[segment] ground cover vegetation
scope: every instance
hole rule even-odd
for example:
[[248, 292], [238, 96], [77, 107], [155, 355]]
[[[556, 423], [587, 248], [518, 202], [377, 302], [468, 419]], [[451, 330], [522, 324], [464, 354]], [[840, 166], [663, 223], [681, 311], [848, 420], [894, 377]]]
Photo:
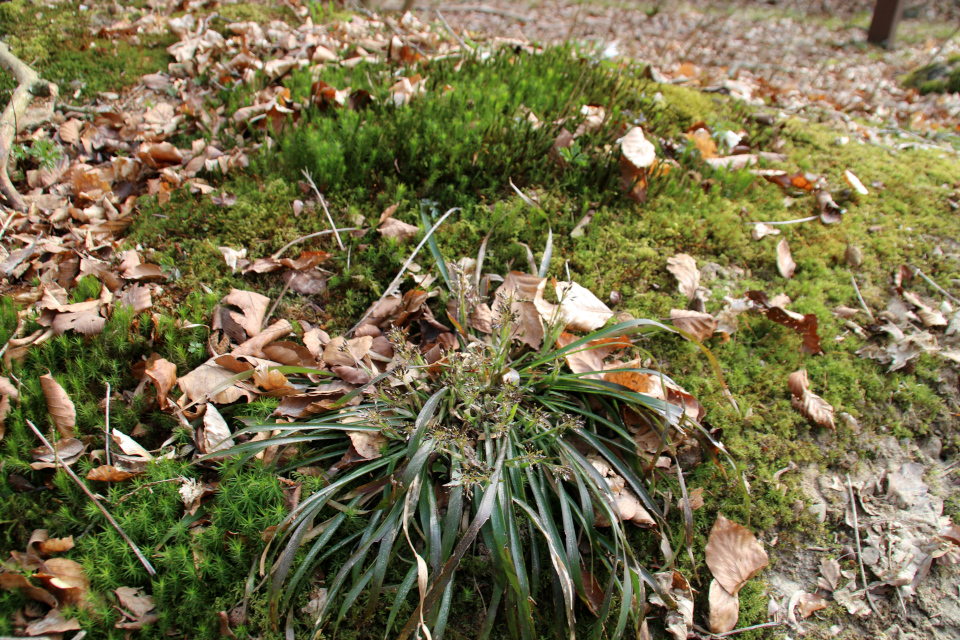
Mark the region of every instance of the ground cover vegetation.
[[[956, 455], [956, 375], [938, 349], [915, 350], [895, 372], [858, 354], [865, 343], [834, 311], [839, 304], [885, 310], [892, 275], [911, 265], [946, 286], [956, 278], [956, 159], [944, 151], [838, 141], [829, 123], [779, 117], [728, 99], [654, 82], [644, 68], [606, 61], [590, 50], [509, 45], [468, 53], [460, 57], [300, 69], [271, 80], [262, 73], [231, 90], [212, 84], [204, 99], [228, 115], [274, 99], [265, 119], [233, 119], [220, 129], [173, 132], [174, 146], [188, 149], [199, 135], [226, 154], [245, 153], [248, 166], [201, 172], [213, 192], [169, 189], [141, 199], [115, 253], [136, 248], [159, 271], [151, 309], [114, 306], [96, 336], [66, 331], [7, 360], [5, 371], [17, 388], [4, 419], [0, 489], [3, 551], [36, 553], [35, 530], [74, 541], [63, 554], [82, 565], [88, 606], [67, 601], [62, 613], [96, 635], [281, 637], [286, 627], [306, 637], [324, 613], [323, 637], [382, 637], [427, 625], [436, 637], [539, 637], [566, 628], [603, 638], [643, 624], [632, 596], [655, 593], [666, 606], [649, 614], [647, 631], [656, 638], [694, 623], [674, 613], [688, 601], [702, 628], [714, 601], [707, 535], [720, 513], [756, 531], [773, 559], [811, 541], [831, 547], [830, 534], [809, 511], [792, 466], [849, 469], [872, 454], [865, 440], [941, 438], [943, 455]], [[302, 350], [327, 335], [316, 353], [283, 363], [281, 388], [368, 383], [353, 345], [329, 348], [375, 304], [437, 289], [439, 293], [409, 306], [407, 317], [374, 314], [365, 331], [414, 373], [437, 363], [426, 354], [447, 334], [459, 347], [429, 380], [409, 379], [405, 394], [379, 380], [372, 394], [334, 393], [336, 414], [288, 414], [300, 420], [278, 429], [273, 417], [287, 397], [260, 385], [249, 403], [209, 402], [206, 416], [172, 410], [146, 371], [162, 359], [182, 378], [240, 339], [214, 324], [233, 289], [267, 295]], [[74, 459], [81, 478], [103, 464], [107, 403], [111, 426], [152, 451], [125, 482], [87, 482], [154, 566], [153, 576], [70, 477], [41, 462], [31, 425], [55, 426], [42, 376], [51, 373], [75, 405], [75, 437], [95, 454]], [[559, 339], [565, 323], [546, 312], [547, 336], [533, 344], [514, 334], [522, 288], [506, 286], [488, 306], [498, 316], [484, 333], [473, 322], [483, 273], [509, 277], [511, 270], [528, 272], [542, 288], [541, 305], [564, 308], [564, 288], [552, 295], [544, 277], [578, 284], [611, 301], [595, 336]], [[313, 293], [301, 294], [276, 271], [232, 269], [221, 247], [246, 254], [240, 260], [276, 259], [291, 241], [330, 229], [324, 206], [337, 226], [360, 230], [314, 237], [299, 246], [325, 255]], [[76, 49], [77, 64], [55, 80], [86, 79], [96, 91], [122, 91], [127, 80], [165, 68], [171, 35], [157, 34], [157, 55], [146, 67], [120, 54], [117, 77], [89, 72], [90, 50]], [[812, 174], [831, 189], [835, 210], [823, 208], [797, 177], [783, 188], [749, 171], [716, 166], [737, 147], [747, 153], [776, 152], [752, 166]], [[756, 311], [720, 318], [750, 291], [789, 295], [766, 305], [816, 317], [817, 349], [806, 349], [810, 334]], [[4, 296], [0, 310], [0, 344], [42, 329], [23, 290], [43, 286], [39, 278]], [[768, 596], [762, 581], [743, 581], [719, 587], [737, 596], [740, 627], [768, 621]], [[618, 139], [640, 126], [659, 159], [626, 182]], [[610, 382], [617, 372], [649, 376], [661, 370], [706, 408], [706, 420], [663, 390]], [[787, 378], [801, 369], [837, 417], [833, 428], [816, 412], [794, 409]], [[594, 355], [644, 321], [678, 326], [616, 344], [619, 362], [574, 363], [569, 355], [584, 343]], [[754, 240], [752, 223], [811, 215], [842, 218], [781, 227], [793, 267], [778, 258], [774, 238]], [[18, 184], [55, 159], [38, 138], [20, 144]], [[29, 601], [19, 590], [0, 591], [0, 633], [13, 634]], [[97, 301], [106, 292], [103, 274], [78, 276], [63, 305]], [[453, 208], [400, 288], [389, 288], [414, 244]], [[638, 449], [627, 408], [668, 434], [650, 451]], [[632, 524], [611, 494], [625, 489], [644, 505]], [[423, 94], [397, 100], [395, 80], [424, 76]], [[719, 333], [684, 323], [675, 310], [709, 315]], [[224, 451], [211, 421], [211, 406], [236, 448]], [[928, 300], [941, 295], [917, 275], [910, 284]], [[843, 178], [849, 169], [870, 188], [863, 196]], [[825, 614], [838, 621], [848, 607], [831, 602]], [[260, 585], [267, 559], [281, 569]], [[679, 254], [695, 256], [692, 267], [669, 262]], [[454, 582], [419, 585], [424, 573]], [[715, 449], [719, 441], [733, 454], [734, 467]], [[391, 219], [406, 225], [398, 233], [383, 231]], [[131, 455], [118, 435], [109, 445]], [[446, 568], [461, 555], [455, 579]], [[319, 202], [304, 173], [326, 197]], [[944, 511], [957, 519], [955, 498]]]

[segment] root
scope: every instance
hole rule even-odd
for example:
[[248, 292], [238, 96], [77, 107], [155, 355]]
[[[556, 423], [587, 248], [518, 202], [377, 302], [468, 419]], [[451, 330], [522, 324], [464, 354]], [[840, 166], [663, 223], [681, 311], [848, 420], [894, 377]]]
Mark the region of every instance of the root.
[[22, 197], [15, 189], [8, 175], [8, 162], [12, 147], [20, 130], [27, 124], [26, 113], [28, 106], [34, 97], [56, 97], [58, 92], [57, 86], [41, 79], [31, 67], [17, 58], [4, 43], [0, 42], [0, 64], [8, 70], [18, 83], [9, 103], [0, 118], [0, 193], [14, 210], [23, 212], [28, 209]]

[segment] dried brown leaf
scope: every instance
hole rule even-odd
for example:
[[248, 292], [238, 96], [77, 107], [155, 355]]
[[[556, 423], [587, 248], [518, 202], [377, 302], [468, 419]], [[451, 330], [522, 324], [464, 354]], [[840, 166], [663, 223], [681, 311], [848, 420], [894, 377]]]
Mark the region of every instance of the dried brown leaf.
[[777, 264], [779, 272], [784, 278], [789, 279], [794, 275], [796, 268], [796, 264], [792, 257], [789, 245], [786, 239], [782, 239], [778, 244], [777, 249]]
[[711, 314], [690, 310], [671, 309], [670, 315], [673, 325], [679, 329], [692, 335], [697, 341], [702, 342], [714, 334], [717, 328], [717, 321]]
[[122, 587], [114, 590], [120, 604], [124, 609], [136, 618], [143, 618], [150, 611], [156, 608], [156, 603], [152, 596], [140, 594], [140, 588], [126, 587]]
[[106, 482], [122, 482], [140, 474], [122, 470], [110, 465], [102, 465], [89, 471], [86, 477], [87, 480]]
[[270, 302], [270, 298], [254, 292], [232, 289], [230, 293], [222, 299], [221, 303], [237, 307], [240, 311], [228, 311], [230, 316], [246, 333], [246, 337], [253, 337], [259, 334], [267, 308]]
[[111, 434], [112, 439], [120, 448], [125, 454], [143, 459], [148, 461], [153, 459], [153, 456], [143, 447], [129, 436], [123, 433], [117, 429], [113, 428]]
[[736, 593], [732, 595], [723, 588], [715, 578], [710, 582], [708, 599], [709, 605], [709, 627], [711, 632], [716, 634], [729, 632], [736, 628], [739, 617], [739, 597]]
[[384, 237], [394, 238], [401, 241], [416, 237], [420, 230], [418, 226], [405, 223], [395, 218], [389, 217], [377, 229], [380, 234]]
[[71, 438], [75, 435], [76, 415], [75, 406], [61, 385], [55, 380], [51, 374], [47, 374], [40, 377], [40, 382], [46, 401], [48, 411], [53, 422], [62, 437]]
[[31, 583], [26, 576], [19, 573], [5, 572], [0, 572], [0, 588], [7, 590], [19, 590], [21, 594], [29, 598], [46, 604], [52, 607], [57, 607], [58, 603], [56, 597], [48, 591]]
[[504, 309], [505, 305], [495, 304], [492, 316], [495, 323], [514, 319], [511, 339], [520, 341], [535, 349], [539, 349], [543, 341], [544, 331], [541, 315], [534, 301], [537, 297], [539, 286], [545, 279], [511, 270], [494, 294], [494, 300], [506, 299], [510, 301], [509, 310]]
[[208, 454], [228, 449], [234, 446], [230, 430], [226, 422], [219, 412], [213, 404], [207, 403], [203, 419], [204, 426], [200, 446], [202, 453]]
[[750, 531], [738, 523], [729, 520], [719, 513], [705, 549], [706, 562], [717, 582], [731, 595], [737, 594], [742, 586], [769, 564], [769, 558], [762, 545]]
[[689, 300], [693, 299], [699, 286], [700, 280], [700, 272], [693, 257], [681, 253], [669, 258], [667, 262], [667, 270], [677, 278], [679, 290]]
[[820, 595], [816, 594], [804, 593], [799, 599], [798, 605], [802, 618], [807, 618], [815, 612], [826, 608], [827, 604], [826, 600]]
[[[633, 346], [627, 337], [622, 336], [617, 338], [609, 338], [591, 341], [579, 349], [572, 352], [565, 353], [565, 359], [571, 371], [578, 374], [583, 373], [585, 378], [602, 379], [604, 366], [603, 360], [615, 352]], [[567, 346], [580, 339], [571, 333], [561, 333], [557, 340], [557, 347], [562, 348]]]
[[75, 618], [67, 619], [59, 609], [51, 609], [44, 618], [31, 621], [26, 628], [26, 632], [28, 636], [41, 636], [51, 634], [62, 633], [81, 629], [80, 622]]
[[177, 381], [176, 368], [175, 364], [162, 358], [158, 358], [151, 363], [147, 368], [144, 373], [151, 381], [154, 385], [157, 393], [157, 399], [161, 409], [166, 409], [168, 404], [168, 395], [173, 388]]
[[814, 355], [822, 353], [820, 338], [817, 332], [818, 328], [818, 321], [816, 315], [812, 314], [801, 315], [771, 304], [766, 295], [761, 291], [748, 291], [745, 297], [755, 304], [757, 310], [771, 320], [793, 330], [802, 337], [801, 352]]
[[387, 443], [387, 439], [381, 432], [367, 431], [348, 431], [347, 434], [354, 448], [359, 455], [364, 458], [370, 460], [381, 457], [381, 448]]
[[806, 370], [802, 369], [789, 375], [788, 383], [792, 395], [791, 403], [794, 408], [807, 418], [822, 426], [836, 429], [833, 417], [834, 408], [822, 398], [809, 390], [809, 382]]

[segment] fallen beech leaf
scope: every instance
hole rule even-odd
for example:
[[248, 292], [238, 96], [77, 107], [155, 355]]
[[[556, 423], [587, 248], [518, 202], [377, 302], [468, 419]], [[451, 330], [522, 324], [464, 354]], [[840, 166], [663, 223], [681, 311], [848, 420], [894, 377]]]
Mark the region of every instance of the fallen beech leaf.
[[51, 326], [55, 335], [61, 335], [66, 332], [72, 330], [86, 336], [98, 335], [103, 332], [107, 320], [101, 316], [98, 309], [89, 309], [91, 310], [69, 313], [60, 313], [55, 317]]
[[89, 471], [86, 477], [87, 480], [106, 482], [121, 482], [140, 474], [118, 469], [111, 465], [102, 465]]
[[820, 565], [820, 576], [818, 579], [818, 587], [826, 591], [834, 591], [837, 589], [841, 575], [841, 570], [839, 562], [835, 559], [822, 559]]
[[347, 434], [353, 446], [358, 454], [364, 458], [370, 460], [381, 457], [381, 448], [387, 443], [387, 439], [381, 432], [365, 431], [348, 431]]
[[947, 540], [955, 545], [960, 546], [960, 525], [951, 523], [940, 530], [940, 535]]
[[792, 395], [791, 402], [792, 406], [804, 416], [822, 426], [836, 430], [833, 417], [834, 408], [822, 398], [809, 390], [809, 381], [805, 368], [789, 375], [788, 383]]
[[38, 602], [42, 602], [52, 607], [57, 607], [58, 603], [56, 597], [47, 590], [32, 584], [27, 577], [19, 573], [4, 572], [0, 572], [0, 588], [7, 590], [20, 590], [21, 594]]
[[791, 187], [808, 191], [813, 191], [818, 180], [817, 176], [800, 171], [789, 175], [784, 172], [773, 174], [764, 174], [764, 178], [782, 188], [787, 189]]
[[389, 217], [378, 227], [378, 232], [384, 237], [394, 238], [400, 241], [406, 240], [410, 238], [416, 237], [420, 230], [418, 226], [405, 223], [395, 218]]
[[843, 176], [846, 182], [860, 195], [868, 195], [869, 192], [856, 175], [851, 170], [845, 170]]
[[395, 203], [395, 204], [388, 206], [381, 214], [379, 218], [378, 225], [383, 225], [384, 222], [392, 217], [396, 211], [400, 203]]
[[64, 538], [49, 538], [39, 543], [39, 548], [41, 553], [48, 556], [65, 552], [73, 548], [74, 546], [74, 540], [72, 535]]
[[201, 448], [204, 453], [208, 454], [228, 449], [234, 446], [229, 427], [224, 419], [212, 403], [208, 403], [203, 417], [203, 423], [204, 427], [202, 437]]
[[543, 340], [544, 331], [541, 314], [534, 301], [537, 297], [538, 289], [545, 279], [511, 270], [494, 294], [493, 312], [492, 316], [495, 323], [511, 321], [513, 327], [510, 338], [525, 343], [535, 350], [540, 348]]
[[737, 593], [732, 595], [725, 590], [715, 578], [710, 582], [708, 599], [709, 605], [709, 627], [711, 632], [717, 634], [732, 631], [736, 626], [739, 616], [739, 597]]
[[37, 572], [34, 577], [42, 583], [46, 589], [54, 594], [61, 605], [71, 605], [79, 603], [86, 595], [89, 589], [90, 583], [81, 565], [75, 561], [63, 558], [51, 558], [43, 562], [42, 571]]
[[825, 224], [834, 224], [842, 221], [845, 210], [840, 207], [833, 199], [831, 194], [827, 190], [820, 189], [815, 192], [815, 198], [820, 210], [820, 219]]
[[702, 342], [714, 334], [717, 328], [717, 321], [711, 314], [688, 310], [672, 309], [670, 313], [671, 320], [674, 326], [681, 330], [691, 334], [697, 341]]
[[821, 341], [817, 332], [818, 328], [818, 321], [816, 315], [812, 314], [803, 315], [772, 305], [764, 292], [760, 291], [749, 291], [745, 294], [747, 299], [753, 302], [757, 310], [771, 320], [793, 330], [802, 336], [801, 352], [814, 355], [822, 353]]
[[31, 452], [34, 458], [38, 462], [31, 463], [31, 467], [35, 470], [50, 468], [54, 468], [59, 465], [55, 462], [58, 458], [61, 464], [69, 466], [75, 463], [86, 448], [81, 441], [75, 438], [65, 438], [58, 441], [53, 445], [56, 453], [45, 445], [42, 445]]
[[75, 435], [76, 415], [75, 406], [61, 385], [55, 380], [51, 374], [47, 374], [40, 377], [41, 386], [46, 400], [47, 408], [53, 422], [62, 437], [71, 438]]
[[700, 272], [693, 257], [681, 253], [669, 258], [667, 262], [667, 270], [677, 278], [679, 290], [689, 300], [693, 299], [699, 286], [700, 280]]
[[111, 434], [112, 439], [121, 449], [126, 455], [142, 458], [148, 461], [153, 459], [152, 455], [138, 443], [129, 436], [114, 428]]
[[80, 622], [75, 618], [66, 619], [60, 609], [51, 609], [44, 618], [31, 621], [26, 628], [26, 632], [28, 636], [38, 636], [52, 634], [62, 633], [81, 629]]
[[718, 157], [716, 142], [712, 138], [710, 132], [704, 128], [699, 128], [694, 131], [685, 135], [693, 144], [694, 148], [698, 150], [703, 159], [709, 159]]
[[778, 235], [782, 232], [780, 229], [774, 226], [763, 223], [756, 223], [751, 233], [753, 239], [758, 241], [769, 235]]
[[560, 305], [554, 305], [545, 301], [543, 295], [547, 279], [542, 279], [538, 286], [534, 301], [534, 305], [540, 314], [542, 320], [548, 324], [554, 320], [558, 312], [566, 330], [589, 332], [603, 327], [610, 318], [615, 314], [589, 290], [576, 283], [561, 282], [553, 281], [556, 294], [560, 301]]
[[[641, 527], [650, 527], [655, 525], [655, 521], [640, 503], [636, 495], [627, 487], [624, 478], [615, 473], [606, 461], [598, 457], [588, 458], [592, 465], [604, 478], [614, 499], [613, 507], [622, 522], [632, 522]], [[595, 520], [594, 525], [598, 527], [607, 527], [612, 525], [599, 510], [595, 510]]]
[[[688, 493], [689, 501], [689, 505], [692, 511], [695, 511], [704, 505], [703, 492], [703, 487], [696, 487]], [[683, 503], [685, 499], [681, 499], [681, 502]], [[681, 508], [684, 506], [681, 504]]]
[[584, 591], [584, 600], [593, 615], [598, 616], [605, 599], [605, 594], [601, 585], [592, 572], [588, 571], [585, 567], [581, 567], [581, 574]]
[[[604, 359], [615, 352], [633, 346], [627, 337], [623, 336], [616, 338], [609, 338], [590, 341], [579, 349], [565, 353], [565, 359], [572, 372], [577, 374], [584, 373], [584, 378], [603, 379]], [[564, 332], [557, 338], [557, 347], [562, 348], [576, 342], [579, 338], [572, 334]]]
[[120, 604], [124, 609], [136, 618], [143, 618], [150, 611], [156, 608], [155, 600], [152, 596], [140, 594], [140, 588], [126, 587], [122, 587], [114, 590]]
[[327, 282], [325, 274], [320, 269], [312, 269], [304, 271], [285, 271], [282, 276], [284, 282], [288, 284], [291, 291], [298, 294], [311, 296], [324, 294], [327, 290]]
[[246, 333], [246, 337], [254, 337], [260, 333], [265, 313], [270, 302], [270, 298], [254, 292], [232, 289], [229, 294], [222, 299], [221, 303], [237, 307], [240, 311], [228, 311], [230, 316]]
[[231, 383], [233, 374], [227, 369], [218, 365], [211, 359], [187, 374], [178, 378], [177, 383], [183, 394], [177, 402], [182, 408], [193, 402], [206, 402], [208, 394], [219, 389], [209, 400], [221, 404], [230, 404], [245, 397], [248, 403], [256, 398], [256, 394], [248, 389], [242, 389]]
[[779, 272], [784, 278], [789, 279], [794, 275], [796, 268], [796, 264], [793, 260], [789, 246], [786, 239], [782, 239], [778, 244], [777, 249], [777, 264]]
[[762, 545], [750, 531], [738, 523], [729, 520], [719, 513], [711, 532], [705, 550], [706, 562], [718, 583], [731, 595], [736, 595], [744, 584], [769, 564], [769, 558]]
[[817, 594], [804, 593], [800, 598], [798, 604], [801, 615], [804, 619], [809, 617], [813, 612], [826, 608], [827, 604], [825, 599], [821, 596]]
[[621, 138], [616, 141], [620, 144], [621, 152], [621, 189], [632, 199], [640, 203], [645, 202], [647, 187], [647, 169], [651, 167], [656, 160], [656, 151], [654, 145], [644, 137], [643, 130], [639, 127], [633, 127]]
[[155, 387], [157, 394], [157, 399], [161, 410], [166, 409], [168, 404], [167, 396], [177, 382], [176, 365], [162, 358], [153, 361], [151, 365], [145, 370], [144, 374], [151, 380]]
[[153, 303], [149, 287], [142, 285], [136, 284], [125, 289], [118, 299], [118, 305], [122, 305], [131, 308], [135, 313], [139, 313], [152, 307]]

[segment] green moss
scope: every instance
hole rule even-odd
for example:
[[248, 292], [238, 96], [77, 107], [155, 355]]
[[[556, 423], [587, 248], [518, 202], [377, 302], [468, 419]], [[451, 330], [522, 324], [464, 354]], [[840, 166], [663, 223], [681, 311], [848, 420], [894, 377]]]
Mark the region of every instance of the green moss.
[[955, 55], [944, 62], [937, 62], [926, 65], [911, 72], [904, 78], [903, 82], [906, 86], [913, 87], [919, 90], [921, 94], [936, 93], [955, 93], [960, 92], [960, 56]]

